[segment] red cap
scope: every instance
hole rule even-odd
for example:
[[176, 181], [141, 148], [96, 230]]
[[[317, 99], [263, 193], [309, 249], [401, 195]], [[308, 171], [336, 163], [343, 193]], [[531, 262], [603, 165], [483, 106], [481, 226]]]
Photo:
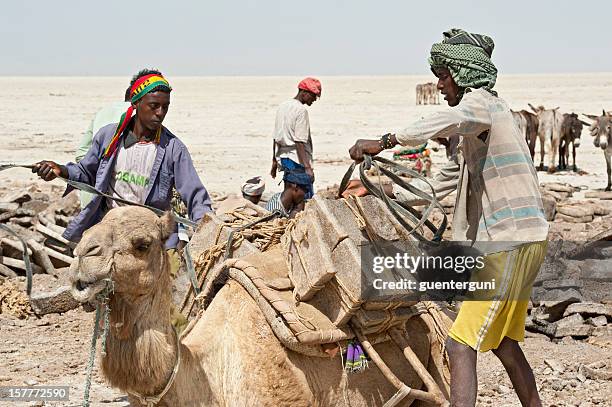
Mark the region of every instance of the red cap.
[[319, 80], [311, 77], [308, 77], [304, 79], [298, 84], [298, 89], [305, 90], [311, 92], [317, 96], [321, 96], [322, 89], [321, 84]]

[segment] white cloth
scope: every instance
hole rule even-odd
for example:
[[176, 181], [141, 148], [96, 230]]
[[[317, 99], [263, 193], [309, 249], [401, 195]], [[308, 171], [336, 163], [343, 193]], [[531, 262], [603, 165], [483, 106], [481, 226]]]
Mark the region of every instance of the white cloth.
[[280, 105], [277, 111], [274, 134], [274, 140], [276, 144], [276, 160], [280, 163], [280, 158], [288, 158], [299, 164], [300, 162], [296, 147], [296, 142], [304, 143], [307, 163], [301, 163], [306, 166], [312, 166], [313, 145], [311, 137], [308, 112], [305, 105], [295, 99], [290, 99]]
[[[118, 150], [110, 185], [112, 196], [122, 198], [134, 202], [144, 204], [147, 197], [146, 194], [147, 188], [150, 182], [150, 177], [157, 152], [157, 145], [153, 142], [138, 142], [126, 148], [122, 142]], [[119, 206], [115, 201], [110, 200], [110, 209]]]
[[514, 241], [533, 242], [546, 240], [549, 226], [545, 216], [537, 176], [527, 144], [517, 125], [506, 102], [483, 89], [476, 89], [464, 95], [459, 105], [421, 119], [395, 134], [401, 145], [419, 145], [431, 138], [461, 136], [461, 142], [458, 148], [462, 155], [452, 227], [454, 240], [503, 241]]
[[261, 176], [257, 176], [246, 181], [242, 186], [241, 191], [245, 194], [249, 196], [258, 196], [262, 195], [265, 189], [265, 182]]

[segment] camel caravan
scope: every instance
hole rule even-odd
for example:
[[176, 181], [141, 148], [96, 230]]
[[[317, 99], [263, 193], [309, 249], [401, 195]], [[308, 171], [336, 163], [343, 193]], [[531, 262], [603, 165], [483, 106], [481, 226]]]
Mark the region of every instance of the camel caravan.
[[424, 84], [416, 84], [416, 105], [440, 105], [439, 92], [435, 83], [429, 82]]
[[[170, 215], [160, 217], [145, 208], [132, 206], [116, 208], [85, 233], [75, 251], [77, 259], [71, 266], [72, 294], [79, 302], [95, 304], [107, 311], [105, 345], [101, 360], [101, 371], [111, 385], [127, 393], [132, 406], [219, 406], [242, 405], [265, 406], [449, 406], [449, 369], [443, 346], [451, 321], [434, 303], [367, 293], [361, 267], [360, 246], [375, 241], [415, 240], [397, 220], [383, 202], [372, 196], [348, 199], [326, 198], [317, 194], [295, 219], [274, 218], [269, 212], [245, 200], [219, 215], [207, 215], [197, 228], [188, 246], [195, 270], [187, 291], [174, 290], [168, 255], [163, 244], [175, 227]], [[172, 303], [191, 319], [182, 331], [171, 323]]]

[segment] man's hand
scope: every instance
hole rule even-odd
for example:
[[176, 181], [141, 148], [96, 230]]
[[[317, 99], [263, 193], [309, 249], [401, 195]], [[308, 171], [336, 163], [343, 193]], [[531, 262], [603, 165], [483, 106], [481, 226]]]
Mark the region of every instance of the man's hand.
[[32, 169], [32, 172], [40, 176], [44, 181], [50, 181], [58, 177], [68, 178], [68, 173], [66, 167], [58, 164], [52, 161], [41, 161], [36, 163]]
[[305, 167], [305, 170], [306, 174], [310, 176], [312, 182], [314, 183], [315, 178], [313, 168], [311, 167]]
[[274, 158], [273, 160], [271, 169], [270, 174], [273, 179], [276, 177], [278, 164], [276, 160]]
[[359, 139], [349, 150], [350, 158], [358, 162], [363, 161], [363, 155], [366, 154], [375, 155], [379, 154], [383, 150], [380, 144], [379, 140], [367, 140]]

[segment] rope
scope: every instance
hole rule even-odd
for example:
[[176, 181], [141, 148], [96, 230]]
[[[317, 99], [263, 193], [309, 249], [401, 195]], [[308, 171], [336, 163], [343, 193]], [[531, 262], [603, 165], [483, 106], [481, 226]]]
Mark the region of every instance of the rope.
[[[401, 225], [408, 231], [408, 235], [413, 235], [422, 242], [426, 240], [417, 230], [424, 225], [434, 233], [432, 242], [439, 242], [447, 226], [447, 217], [445, 212], [436, 197], [435, 190], [428, 180], [417, 172], [404, 166], [380, 157], [364, 155], [364, 160], [359, 166], [360, 180], [368, 192], [384, 202], [388, 209]], [[393, 183], [410, 192], [429, 203], [425, 211], [421, 213], [409, 205], [394, 198], [389, 198], [384, 191], [380, 174], [389, 177]], [[404, 174], [420, 180], [429, 186], [430, 194], [422, 191], [400, 178], [397, 174]], [[341, 182], [338, 194], [339, 198], [347, 187], [357, 163], [353, 162], [345, 174]], [[442, 223], [437, 227], [427, 219], [434, 208], [439, 209], [443, 215]], [[377, 171], [379, 184], [375, 185], [368, 179], [365, 172], [373, 166]], [[385, 167], [392, 168], [394, 172]]]
[[[127, 205], [142, 207], [151, 210], [159, 216], [163, 216], [166, 212], [166, 211], [147, 205], [138, 203], [114, 196], [99, 191], [89, 184], [83, 183], [58, 176], [57, 178], [62, 180], [70, 186], [81, 191], [89, 193]], [[172, 211], [170, 211], [171, 215], [175, 221], [193, 227], [197, 227], [197, 223], [178, 215]], [[0, 171], [6, 170], [10, 168], [24, 168], [33, 169], [34, 165], [6, 164], [2, 164], [0, 167]]]
[[[237, 250], [245, 239], [254, 244], [261, 252], [276, 244], [280, 243], [280, 238], [285, 231], [288, 222], [283, 219], [277, 219], [279, 212], [274, 212], [262, 217], [253, 216], [237, 210], [227, 214], [232, 219], [225, 222], [217, 228], [214, 244], [200, 254], [194, 262], [194, 269], [197, 270], [195, 287], [192, 282], [183, 299], [180, 310], [185, 315], [190, 315], [196, 302], [194, 291], [201, 291], [207, 275], [223, 254], [224, 260], [228, 259], [233, 251]], [[221, 234], [224, 227], [229, 227], [231, 231], [227, 240], [220, 242]]]
[[[104, 329], [101, 337], [102, 349], [102, 354], [104, 357], [106, 350], [106, 341], [110, 326], [110, 320], [109, 316], [110, 312], [110, 308], [108, 303], [109, 295], [113, 290], [113, 285], [111, 280], [107, 280], [106, 287], [97, 295], [98, 303], [96, 310], [93, 333], [91, 342], [89, 358], [87, 366], [83, 402], [83, 407], [90, 407], [90, 392], [93, 368], [95, 361], [97, 340], [99, 335], [99, 326], [102, 318], [104, 322]], [[102, 309], [104, 309], [104, 314], [102, 317]]]
[[141, 404], [145, 404], [148, 407], [152, 407], [157, 405], [166, 394], [167, 394], [174, 382], [180, 366], [181, 360], [181, 356], [180, 339], [175, 327], [173, 325], [173, 331], [175, 342], [176, 361], [172, 372], [163, 390], [159, 393], [155, 395], [149, 396], [145, 396], [137, 392], [133, 391], [128, 393], [132, 396], [138, 399]]

